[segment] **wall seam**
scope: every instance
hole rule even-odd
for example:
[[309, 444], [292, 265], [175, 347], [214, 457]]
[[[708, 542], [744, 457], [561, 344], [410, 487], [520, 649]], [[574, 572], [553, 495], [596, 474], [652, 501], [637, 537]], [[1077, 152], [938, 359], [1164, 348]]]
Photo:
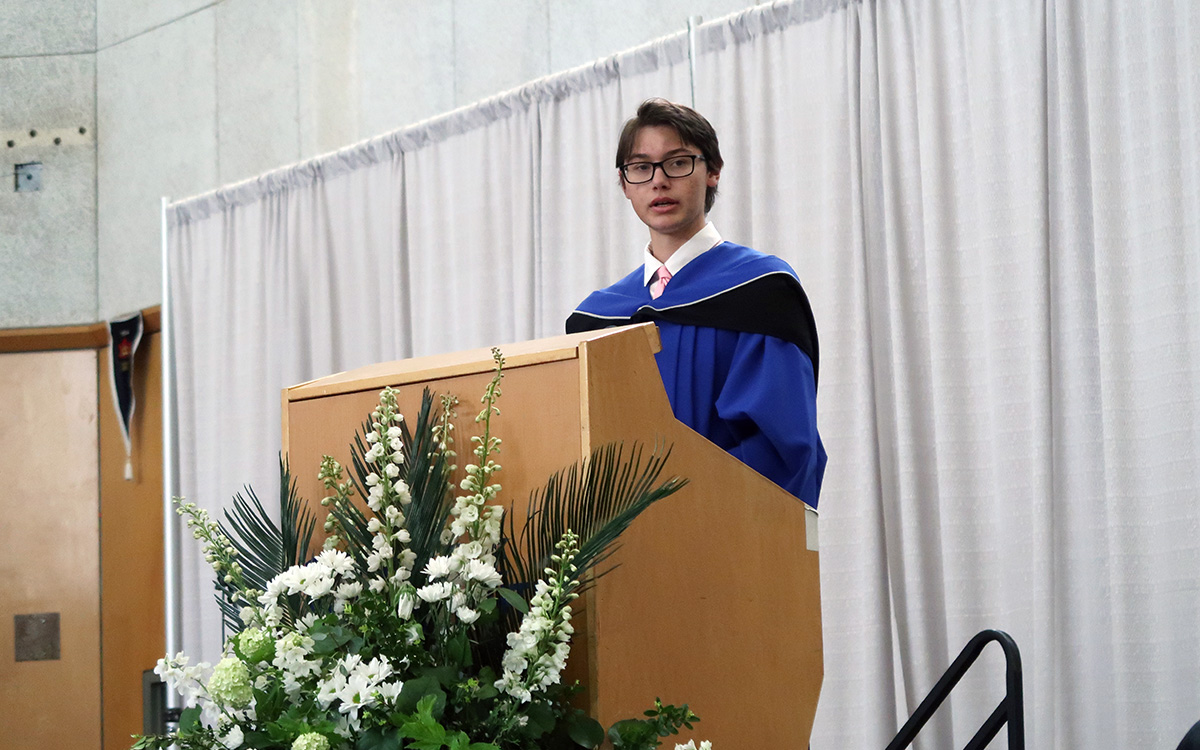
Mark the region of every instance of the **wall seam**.
[[171, 19], [167, 20], [126, 37], [115, 41], [102, 47], [98, 45], [98, 31], [97, 34], [97, 52], [111, 48], [145, 35], [197, 14], [223, 3], [226, 0], [212, 0], [214, 1]]

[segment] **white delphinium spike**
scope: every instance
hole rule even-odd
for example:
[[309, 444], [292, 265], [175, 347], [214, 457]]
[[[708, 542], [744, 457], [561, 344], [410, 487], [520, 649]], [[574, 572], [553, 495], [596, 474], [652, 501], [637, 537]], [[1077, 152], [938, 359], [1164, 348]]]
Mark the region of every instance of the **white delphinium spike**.
[[184, 700], [185, 706], [190, 707], [197, 705], [199, 700], [208, 697], [203, 682], [206, 672], [211, 668], [209, 664], [204, 662], [193, 665], [189, 665], [189, 658], [184, 653], [180, 652], [173, 657], [166, 657], [159, 659], [154, 671], [167, 685], [169, 689], [176, 691]]
[[569, 640], [573, 630], [571, 623], [571, 603], [578, 595], [574, 593], [577, 583], [574, 578], [575, 568], [573, 561], [579, 550], [577, 536], [568, 529], [556, 546], [558, 553], [551, 558], [556, 567], [547, 567], [546, 573], [550, 580], [541, 579], [536, 583], [535, 594], [517, 632], [508, 634], [508, 648], [502, 658], [503, 676], [495, 682], [495, 687], [522, 702], [530, 701], [533, 691], [540, 691], [558, 682], [569, 650]]

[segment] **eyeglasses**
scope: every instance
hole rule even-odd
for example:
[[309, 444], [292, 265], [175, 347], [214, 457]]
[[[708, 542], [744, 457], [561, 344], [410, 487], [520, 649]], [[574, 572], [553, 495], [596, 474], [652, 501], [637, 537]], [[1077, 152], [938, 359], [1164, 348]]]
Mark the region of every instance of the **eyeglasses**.
[[696, 160], [704, 160], [704, 156], [687, 154], [674, 156], [659, 162], [633, 162], [622, 165], [620, 171], [625, 181], [630, 184], [641, 184], [653, 180], [656, 168], [661, 168], [667, 178], [680, 178], [690, 176], [694, 172]]

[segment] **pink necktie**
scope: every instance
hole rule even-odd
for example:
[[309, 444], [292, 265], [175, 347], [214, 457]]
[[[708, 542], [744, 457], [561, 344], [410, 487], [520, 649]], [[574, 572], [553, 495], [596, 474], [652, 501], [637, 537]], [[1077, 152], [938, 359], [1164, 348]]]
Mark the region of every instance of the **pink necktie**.
[[650, 287], [651, 298], [656, 299], [660, 297], [664, 291], [665, 287], [672, 277], [666, 266], [661, 266], [656, 272]]

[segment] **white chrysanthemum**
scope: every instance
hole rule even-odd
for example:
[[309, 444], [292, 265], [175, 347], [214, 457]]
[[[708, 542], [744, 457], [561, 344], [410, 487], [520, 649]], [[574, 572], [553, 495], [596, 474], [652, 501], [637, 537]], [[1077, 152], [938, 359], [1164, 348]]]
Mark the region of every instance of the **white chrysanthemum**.
[[385, 682], [378, 685], [376, 689], [379, 697], [383, 701], [393, 705], [398, 697], [403, 687], [403, 682], [398, 681], [389, 683]]
[[335, 607], [337, 607], [339, 612], [344, 611], [345, 605], [348, 601], [359, 597], [363, 591], [363, 586], [361, 582], [356, 581], [341, 583], [334, 592], [336, 602]]
[[346, 552], [336, 549], [322, 551], [317, 557], [316, 561], [325, 566], [334, 573], [340, 576], [346, 576], [355, 574], [355, 565], [353, 560]]
[[437, 579], [449, 576], [454, 570], [454, 561], [448, 556], [439, 556], [430, 559], [425, 568], [424, 572], [430, 581], [436, 581]]
[[466, 565], [465, 572], [467, 579], [481, 584], [490, 588], [495, 588], [502, 583], [502, 578], [500, 574], [493, 565], [478, 559], [469, 559]]
[[303, 591], [305, 595], [314, 600], [322, 597], [330, 593], [334, 588], [336, 581], [331, 575], [318, 575], [307, 581]]
[[423, 600], [427, 602], [435, 602], [443, 600], [451, 596], [454, 587], [448, 582], [442, 581], [426, 585], [417, 591], [417, 595]]
[[461, 606], [454, 611], [459, 620], [468, 625], [473, 623], [479, 618], [480, 614], [478, 611], [465, 606]]
[[[280, 593], [285, 593], [290, 596], [300, 593], [305, 584], [306, 578], [306, 572], [302, 566], [295, 566], [282, 572], [268, 584], [267, 593], [280, 590]], [[279, 598], [277, 594], [272, 598]]]

